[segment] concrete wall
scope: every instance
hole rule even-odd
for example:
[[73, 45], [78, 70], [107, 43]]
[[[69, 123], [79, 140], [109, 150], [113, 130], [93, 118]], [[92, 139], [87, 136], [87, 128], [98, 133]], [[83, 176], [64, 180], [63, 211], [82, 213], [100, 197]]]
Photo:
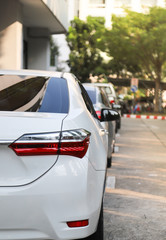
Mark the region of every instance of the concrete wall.
[[[67, 30], [68, 26], [68, 2], [72, 1], [70, 0], [65, 1], [67, 0], [42, 0], [50, 9], [57, 17], [60, 21], [65, 27]], [[72, 9], [71, 10], [72, 12]]]
[[0, 8], [0, 68], [3, 69], [9, 68], [12, 69], [20, 69], [22, 66], [22, 59], [23, 43], [23, 39], [22, 28], [23, 28], [21, 16], [21, 6], [17, 0], [1, 0], [0, 4], [4, 6]]
[[29, 39], [28, 54], [28, 68], [31, 69], [38, 69], [42, 70], [43, 69], [48, 70], [49, 68], [50, 59], [49, 57], [50, 55], [49, 42], [47, 38], [31, 38]]
[[[33, 21], [29, 21], [30, 19], [28, 14], [31, 14], [31, 9], [36, 11], [37, 14], [39, 14], [38, 6], [46, 13], [45, 18], [46, 20], [51, 19], [50, 21], [53, 26], [57, 26], [57, 22], [61, 26], [59, 23], [61, 23], [57, 15], [53, 16], [54, 13], [58, 13], [59, 16], [63, 15], [64, 23], [67, 18], [66, 12], [67, 8], [66, 1], [64, 0], [59, 1], [55, 0], [42, 0], [45, 4], [41, 4], [40, 0], [29, 1], [19, 0], [0, 0], [0, 69], [20, 69], [25, 68], [32, 69], [49, 70], [50, 60], [50, 49], [49, 44], [50, 30], [51, 28], [49, 24], [46, 25], [44, 20], [45, 27], [38, 20], [39, 18], [33, 14]], [[46, 4], [48, 4], [51, 11], [47, 11], [47, 7]], [[26, 20], [26, 26], [24, 24]], [[27, 23], [31, 23], [28, 25]]]
[[22, 21], [22, 10], [20, 2], [16, 0], [1, 0], [0, 5], [1, 3], [0, 12], [0, 69], [20, 69], [25, 67], [23, 45], [23, 41], [26, 40], [27, 44], [27, 68], [32, 69], [38, 69], [45, 70], [49, 69], [49, 58], [50, 54], [49, 47], [49, 34], [46, 29], [34, 28], [30, 29], [23, 26]]

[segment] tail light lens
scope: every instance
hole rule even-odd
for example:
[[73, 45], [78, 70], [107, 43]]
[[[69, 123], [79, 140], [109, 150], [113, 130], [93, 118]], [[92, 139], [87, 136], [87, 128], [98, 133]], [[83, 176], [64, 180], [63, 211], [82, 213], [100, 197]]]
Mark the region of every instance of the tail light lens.
[[110, 100], [111, 105], [112, 104], [116, 102], [114, 100]]
[[26, 134], [22, 136], [17, 140], [10, 145], [9, 147], [19, 156], [24, 156], [45, 155], [69, 155], [81, 158], [86, 154], [89, 145], [90, 137], [90, 133], [87, 131], [83, 129], [79, 129], [75, 130], [65, 131], [52, 133], [34, 134]]
[[75, 221], [67, 222], [68, 227], [73, 228], [80, 227], [84, 227], [89, 225], [89, 220], [87, 219], [85, 220]]
[[96, 111], [96, 113], [99, 119], [101, 119], [101, 111]]

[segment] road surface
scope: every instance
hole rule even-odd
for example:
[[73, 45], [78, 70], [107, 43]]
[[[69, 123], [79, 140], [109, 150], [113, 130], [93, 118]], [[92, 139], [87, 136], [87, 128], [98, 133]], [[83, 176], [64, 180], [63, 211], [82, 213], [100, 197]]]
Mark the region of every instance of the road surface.
[[104, 200], [104, 220], [105, 228], [104, 232], [105, 236], [105, 240], [166, 240], [166, 120], [134, 119], [128, 119], [122, 118], [122, 126], [116, 138], [116, 151], [113, 155], [113, 164], [112, 168], [108, 169], [106, 189]]

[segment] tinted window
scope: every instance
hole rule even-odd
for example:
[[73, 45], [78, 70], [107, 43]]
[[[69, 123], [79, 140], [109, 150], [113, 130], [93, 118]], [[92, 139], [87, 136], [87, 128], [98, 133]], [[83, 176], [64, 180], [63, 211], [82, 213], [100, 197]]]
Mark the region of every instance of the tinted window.
[[5, 75], [0, 75], [0, 111], [19, 111], [23, 112], [27, 111], [34, 112], [40, 111], [38, 112], [64, 113], [67, 113], [69, 108], [68, 91], [67, 84], [66, 80], [62, 78], [36, 77], [27, 76]]
[[97, 99], [96, 98], [96, 89], [91, 87], [87, 87], [89, 86], [84, 85], [84, 87], [86, 90], [93, 104], [96, 104]]
[[81, 83], [78, 81], [79, 85], [81, 89], [81, 93], [84, 101], [86, 105], [88, 110], [94, 117], [98, 119], [97, 115], [95, 111], [91, 100], [87, 92]]
[[39, 109], [39, 112], [44, 112], [61, 113], [68, 113], [69, 105], [69, 98], [67, 84], [66, 80], [62, 78], [51, 78], [48, 83], [48, 84], [43, 100], [41, 105]]
[[88, 94], [93, 104], [97, 103], [96, 102], [96, 91], [95, 90], [91, 90], [87, 89]]
[[105, 106], [109, 107], [110, 106], [109, 103], [108, 99], [104, 91], [102, 91], [104, 90], [100, 88], [100, 94], [102, 102]]
[[112, 93], [111, 88], [109, 87], [103, 87], [108, 95], [111, 95]]

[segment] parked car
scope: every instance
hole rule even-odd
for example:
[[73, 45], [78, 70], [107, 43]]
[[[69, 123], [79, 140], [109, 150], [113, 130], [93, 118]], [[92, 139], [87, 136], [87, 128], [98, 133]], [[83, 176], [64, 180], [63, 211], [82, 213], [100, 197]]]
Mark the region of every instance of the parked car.
[[[107, 108], [111, 108], [111, 107], [106, 94], [103, 89], [94, 84], [90, 83], [84, 83], [83, 85], [85, 88], [92, 102], [97, 115], [98, 115], [99, 120], [101, 117], [101, 109], [107, 107]], [[113, 122], [109, 121], [110, 122], [102, 122], [102, 124], [104, 128], [108, 133], [108, 144], [107, 163], [107, 167], [111, 167], [112, 161], [112, 153], [114, 152], [115, 138], [115, 125]]]
[[112, 106], [112, 108], [116, 110], [116, 112], [117, 110], [120, 116], [119, 119], [116, 120], [116, 133], [119, 131], [117, 130], [121, 128], [121, 106], [118, 100], [116, 93], [114, 89], [114, 87], [112, 83], [96, 83], [94, 84], [103, 89], [106, 93], [110, 103]]
[[[72, 74], [66, 73], [36, 71], [24, 70], [18, 71], [0, 70], [0, 177], [0, 240], [48, 239], [57, 240], [72, 239], [103, 240], [103, 205], [102, 205], [106, 173], [107, 153], [107, 136], [95, 112], [92, 104], [85, 90], [81, 84]], [[107, 121], [114, 120], [118, 117], [116, 112], [103, 107], [101, 110], [101, 121]]]

